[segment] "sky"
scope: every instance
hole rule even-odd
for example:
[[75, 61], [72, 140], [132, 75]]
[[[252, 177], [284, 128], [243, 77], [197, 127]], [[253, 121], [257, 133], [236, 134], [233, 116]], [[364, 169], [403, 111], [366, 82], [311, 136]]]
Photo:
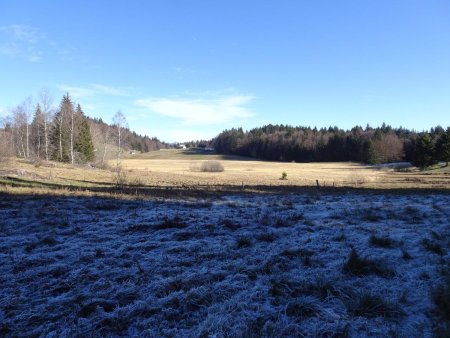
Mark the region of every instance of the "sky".
[[437, 125], [450, 126], [450, 2], [446, 0], [376, 0], [340, 1], [330, 0], [306, 1], [222, 0], [99, 1], [0, 0], [0, 115], [5, 115], [29, 96], [36, 102], [43, 87], [51, 92], [56, 107], [66, 91], [82, 107], [86, 115], [110, 122], [117, 111], [121, 109], [133, 131], [169, 142], [178, 142], [215, 137], [222, 130], [237, 127], [248, 129], [272, 123], [318, 127], [336, 126], [347, 129], [357, 125], [379, 126], [384, 122], [395, 127], [401, 126], [421, 131]]

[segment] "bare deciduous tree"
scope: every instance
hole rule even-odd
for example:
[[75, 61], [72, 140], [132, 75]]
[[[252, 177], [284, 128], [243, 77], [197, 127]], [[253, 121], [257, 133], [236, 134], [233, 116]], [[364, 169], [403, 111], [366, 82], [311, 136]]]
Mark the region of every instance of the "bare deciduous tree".
[[45, 159], [49, 161], [49, 122], [52, 117], [53, 108], [52, 107], [53, 103], [53, 99], [49, 92], [46, 88], [43, 88], [39, 95], [39, 103], [41, 108], [43, 119], [44, 126], [43, 135], [44, 140], [45, 152]]
[[380, 163], [385, 163], [399, 161], [403, 158], [403, 143], [396, 134], [392, 133], [387, 134], [383, 135], [379, 138], [374, 140], [373, 144], [375, 152], [377, 158]]
[[122, 130], [127, 127], [127, 122], [125, 117], [121, 111], [117, 111], [113, 118], [113, 124], [115, 127], [117, 131], [118, 143], [117, 162], [116, 163], [117, 167], [119, 166], [120, 162], [120, 158], [122, 150], [122, 143], [121, 145], [122, 139]]

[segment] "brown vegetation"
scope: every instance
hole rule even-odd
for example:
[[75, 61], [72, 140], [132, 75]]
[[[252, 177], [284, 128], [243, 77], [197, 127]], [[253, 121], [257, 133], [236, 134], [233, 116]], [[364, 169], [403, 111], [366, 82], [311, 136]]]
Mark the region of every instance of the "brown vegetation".
[[[28, 189], [33, 191], [64, 190], [88, 193], [105, 193], [109, 192], [139, 195], [147, 195], [153, 190], [178, 190], [218, 191], [230, 188], [236, 190], [293, 189], [297, 187], [315, 187], [318, 179], [321, 188], [341, 188], [345, 187], [377, 189], [400, 189], [407, 188], [450, 189], [450, 174], [448, 167], [424, 172], [413, 170], [399, 172], [392, 169], [374, 167], [353, 163], [289, 163], [254, 161], [243, 158], [214, 155], [187, 154], [178, 150], [164, 150], [122, 159], [120, 170], [115, 170], [116, 161], [111, 160], [109, 169], [96, 168], [89, 165], [76, 165], [47, 161], [35, 161], [13, 158], [3, 161], [0, 168], [0, 181], [3, 189]], [[227, 169], [223, 172], [193, 171], [192, 166], [206, 161], [219, 162]], [[286, 172], [289, 180], [280, 180], [281, 172]]]

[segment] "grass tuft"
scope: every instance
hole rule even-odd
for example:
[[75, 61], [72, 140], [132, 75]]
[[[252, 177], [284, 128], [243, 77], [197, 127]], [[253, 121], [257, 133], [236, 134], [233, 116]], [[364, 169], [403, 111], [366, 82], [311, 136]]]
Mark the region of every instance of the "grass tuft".
[[348, 274], [359, 276], [372, 275], [378, 275], [382, 277], [387, 278], [393, 277], [394, 271], [383, 264], [382, 262], [366, 258], [360, 257], [355, 249], [353, 248], [346, 262], [343, 267], [343, 271]]
[[300, 320], [318, 315], [321, 312], [314, 298], [308, 296], [304, 296], [296, 299], [288, 304], [286, 308], [286, 315], [300, 319]]
[[377, 236], [374, 234], [372, 234], [369, 239], [369, 244], [376, 247], [389, 248], [393, 248], [395, 243], [394, 242], [392, 239], [387, 236]]
[[445, 281], [446, 282], [442, 283], [432, 290], [431, 295], [432, 293], [432, 299], [441, 318], [450, 323], [450, 279], [448, 276]]
[[382, 297], [380, 295], [369, 293], [364, 293], [355, 297], [351, 297], [351, 301], [347, 302], [347, 310], [354, 315], [368, 318], [381, 317], [392, 318], [396, 318], [402, 315], [402, 312], [399, 308], [388, 302]]
[[246, 237], [241, 237], [236, 240], [236, 244], [237, 248], [245, 248], [250, 247], [252, 246], [252, 242], [250, 238]]
[[412, 258], [412, 257], [406, 249], [402, 249], [402, 258], [405, 260], [411, 260]]
[[153, 227], [157, 230], [161, 230], [179, 228], [185, 228], [187, 225], [178, 215], [172, 218], [165, 218], [161, 223], [157, 224]]
[[425, 237], [422, 241], [422, 244], [425, 249], [430, 252], [432, 252], [441, 256], [444, 255], [444, 250], [442, 246], [439, 243], [435, 242], [432, 241], [426, 238]]

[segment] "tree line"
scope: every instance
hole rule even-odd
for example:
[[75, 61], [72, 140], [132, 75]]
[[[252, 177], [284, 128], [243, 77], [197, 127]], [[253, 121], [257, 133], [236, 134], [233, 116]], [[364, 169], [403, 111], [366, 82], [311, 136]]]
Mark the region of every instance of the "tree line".
[[368, 125], [364, 128], [357, 126], [348, 131], [334, 127], [325, 128], [297, 127], [286, 125], [269, 125], [245, 131], [241, 128], [235, 128], [224, 131], [214, 138], [211, 142], [216, 151], [223, 154], [238, 155], [274, 161], [317, 162], [353, 161], [371, 164], [405, 161], [411, 162], [417, 166], [423, 168], [440, 161], [448, 162], [450, 158], [450, 126], [445, 130], [440, 126], [433, 128], [429, 131], [420, 133], [403, 128], [394, 128], [383, 123], [381, 127], [373, 128]]
[[34, 103], [30, 97], [10, 110], [10, 114], [0, 119], [0, 157], [13, 156], [41, 160], [51, 160], [75, 164], [88, 162], [103, 165], [108, 160], [115, 158], [118, 164], [124, 151], [145, 152], [169, 147], [169, 145], [161, 142], [157, 139], [139, 135], [129, 130], [124, 114], [120, 111], [115, 114], [111, 125], [106, 123], [100, 118], [91, 118], [86, 116], [80, 104], [75, 104], [68, 93], [64, 95], [58, 107], [54, 107], [52, 98], [47, 91], [43, 90], [39, 95], [38, 100]]

